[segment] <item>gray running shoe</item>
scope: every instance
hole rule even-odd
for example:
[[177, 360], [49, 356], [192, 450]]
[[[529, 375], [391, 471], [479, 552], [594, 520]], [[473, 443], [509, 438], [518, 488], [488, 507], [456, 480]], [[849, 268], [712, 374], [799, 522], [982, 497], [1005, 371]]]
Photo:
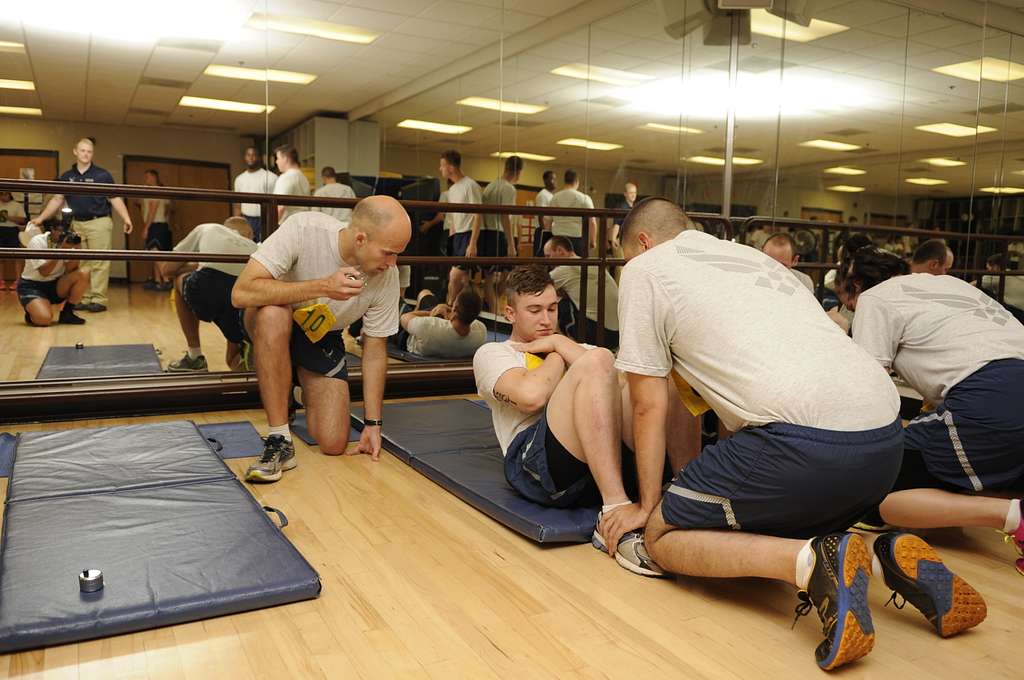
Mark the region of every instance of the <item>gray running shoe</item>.
[[250, 465], [246, 472], [245, 480], [251, 482], [275, 482], [281, 479], [284, 471], [294, 469], [297, 465], [292, 442], [286, 441], [284, 437], [279, 435], [271, 435], [264, 440], [264, 450], [259, 461]]
[[626, 533], [619, 541], [615, 557], [618, 564], [624, 568], [636, 574], [651, 577], [665, 577], [666, 573], [661, 568], [649, 555], [644, 544], [644, 533], [637, 531]]
[[200, 355], [193, 360], [186, 351], [184, 356], [180, 359], [169, 363], [167, 369], [170, 372], [196, 372], [208, 370], [208, 365], [204, 355]]

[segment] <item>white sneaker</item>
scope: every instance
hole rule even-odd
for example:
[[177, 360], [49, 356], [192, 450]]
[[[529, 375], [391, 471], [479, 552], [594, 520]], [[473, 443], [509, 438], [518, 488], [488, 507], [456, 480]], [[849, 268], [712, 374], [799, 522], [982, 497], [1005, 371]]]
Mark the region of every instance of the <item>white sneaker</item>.
[[624, 568], [636, 574], [651, 577], [665, 577], [666, 574], [649, 555], [644, 544], [644, 536], [642, 532], [635, 531], [625, 534], [619, 541], [615, 557], [618, 564]]

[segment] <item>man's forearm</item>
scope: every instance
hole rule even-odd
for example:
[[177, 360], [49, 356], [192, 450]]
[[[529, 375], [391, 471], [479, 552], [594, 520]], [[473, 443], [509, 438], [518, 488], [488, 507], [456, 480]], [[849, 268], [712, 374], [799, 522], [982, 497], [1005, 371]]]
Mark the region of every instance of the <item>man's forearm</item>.
[[383, 398], [386, 379], [387, 356], [386, 349], [386, 339], [382, 338], [367, 336], [364, 342], [362, 359], [363, 393], [364, 416], [368, 419], [381, 419]]
[[64, 195], [54, 195], [50, 200], [42, 211], [38, 215], [34, 220], [40, 223], [44, 222], [52, 217], [57, 211], [64, 200]]
[[557, 340], [556, 350], [562, 357], [568, 367], [580, 357], [588, 351], [587, 349], [566, 336], [558, 335]]
[[[131, 222], [131, 218], [123, 199], [116, 197], [110, 199], [111, 206], [126, 224]], [[155, 205], [154, 210], [155, 212]]]
[[502, 215], [501, 218], [502, 225], [506, 239], [506, 243], [514, 247], [514, 239], [510, 215]]
[[236, 282], [232, 296], [232, 302], [237, 307], [256, 307], [272, 305], [288, 305], [326, 296], [326, 287], [323, 279], [295, 282], [281, 281], [271, 278], [255, 278], [249, 280]]
[[666, 407], [639, 403], [633, 403], [633, 427], [635, 435], [635, 452], [641, 508], [651, 512], [660, 500], [666, 447], [665, 438]]
[[470, 235], [470, 243], [475, 246], [478, 242], [480, 232], [481, 228], [481, 216], [479, 215], [475, 215], [472, 223]]

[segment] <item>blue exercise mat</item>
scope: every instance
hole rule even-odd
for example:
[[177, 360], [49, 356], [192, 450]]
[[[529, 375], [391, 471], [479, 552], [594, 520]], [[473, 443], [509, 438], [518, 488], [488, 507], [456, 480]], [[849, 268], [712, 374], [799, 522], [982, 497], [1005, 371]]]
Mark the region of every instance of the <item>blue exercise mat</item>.
[[[596, 524], [598, 508], [558, 509], [541, 506], [519, 496], [507, 483], [504, 476], [504, 462], [493, 428], [489, 409], [477, 401], [460, 400], [439, 400], [383, 405], [384, 426], [382, 435], [387, 449], [418, 471], [477, 509], [527, 538], [544, 543], [589, 542]], [[361, 424], [361, 414], [353, 413], [353, 421]]]
[[239, 421], [238, 422], [220, 423], [199, 425], [198, 429], [217, 454], [223, 459], [243, 458], [261, 455], [263, 448], [263, 439], [250, 421]]
[[[305, 412], [297, 413], [289, 425], [291, 432], [309, 446], [317, 446], [317, 442], [312, 436], [308, 429], [306, 416]], [[353, 425], [350, 429], [348, 441], [359, 441], [361, 434], [361, 429], [356, 429]]]
[[150, 344], [128, 344], [124, 345], [85, 346], [80, 349], [73, 346], [50, 347], [36, 375], [36, 379], [96, 377], [158, 374], [162, 372], [162, 367], [154, 346]]
[[13, 463], [13, 459], [16, 440], [16, 436], [8, 433], [0, 433], [0, 477], [5, 477], [9, 476]]

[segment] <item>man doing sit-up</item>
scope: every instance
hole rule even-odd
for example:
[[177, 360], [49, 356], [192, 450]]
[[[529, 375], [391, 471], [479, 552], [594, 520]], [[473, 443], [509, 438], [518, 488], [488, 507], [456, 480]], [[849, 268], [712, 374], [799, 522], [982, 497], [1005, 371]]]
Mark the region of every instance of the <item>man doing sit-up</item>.
[[440, 302], [430, 290], [420, 291], [415, 308], [402, 314], [400, 318], [401, 329], [394, 339], [395, 344], [401, 349], [418, 355], [445, 358], [471, 358], [476, 350], [486, 342], [487, 330], [483, 322], [477, 318], [482, 308], [482, 298], [471, 288], [465, 288], [457, 295], [453, 308]]

